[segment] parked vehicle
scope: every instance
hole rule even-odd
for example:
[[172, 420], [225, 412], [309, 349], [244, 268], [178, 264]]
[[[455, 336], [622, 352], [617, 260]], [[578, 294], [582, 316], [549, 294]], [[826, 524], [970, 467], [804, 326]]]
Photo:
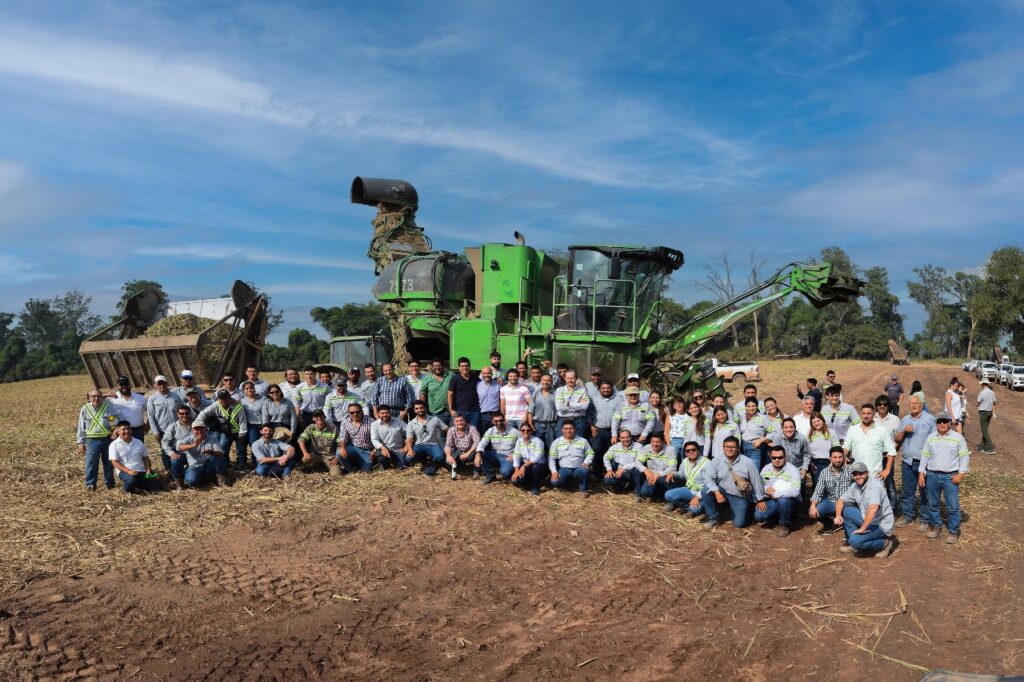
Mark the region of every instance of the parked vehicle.
[[978, 361], [975, 359], [969, 359], [962, 364], [962, 369], [969, 372], [974, 372], [976, 368]]
[[995, 362], [986, 361], [979, 363], [977, 370], [976, 371], [976, 375], [979, 380], [985, 378], [992, 380], [996, 379], [998, 372], [998, 367]]
[[1009, 385], [1009, 378], [1012, 372], [1013, 365], [1006, 363], [998, 366], [997, 383], [1001, 385]]
[[759, 366], [757, 363], [743, 362], [726, 362], [720, 361], [716, 358], [711, 358], [712, 365], [717, 375], [724, 381], [737, 382], [742, 383], [748, 381], [756, 381], [760, 380]]
[[1014, 391], [1020, 389], [1024, 389], [1024, 365], [1014, 365], [1010, 379], [1009, 388]]

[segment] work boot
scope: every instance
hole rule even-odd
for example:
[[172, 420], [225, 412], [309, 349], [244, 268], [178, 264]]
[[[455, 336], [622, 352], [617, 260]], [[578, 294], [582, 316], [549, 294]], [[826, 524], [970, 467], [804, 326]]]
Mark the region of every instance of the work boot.
[[478, 480], [480, 477], [480, 472], [476, 470], [474, 470], [472, 474], [472, 480]]
[[840, 547], [838, 551], [846, 553], [852, 553], [856, 551], [854, 548], [844, 541]]
[[791, 531], [789, 526], [783, 525], [778, 528], [778, 537], [786, 537], [790, 535]]
[[930, 526], [930, 527], [926, 535], [927, 539], [933, 539], [938, 538], [940, 534], [941, 528], [940, 526]]
[[643, 498], [639, 495], [634, 495], [634, 500], [633, 498], [634, 503], [641, 503], [643, 502]]
[[665, 511], [671, 513], [676, 509], [675, 505], [672, 503], [668, 502], [663, 505], [664, 512]]
[[694, 518], [699, 515], [698, 514], [691, 510], [687, 510], [683, 515], [684, 519], [690, 519]]
[[494, 475], [488, 475], [484, 478], [483, 483], [484, 485], [488, 485], [494, 482], [495, 482], [496, 478]]
[[927, 520], [922, 519], [917, 527], [920, 532], [926, 532], [930, 529], [930, 525]]
[[539, 488], [532, 488], [529, 490], [529, 494], [533, 496], [539, 496], [540, 492]]
[[715, 519], [709, 519], [703, 523], [704, 528], [712, 529], [722, 524], [721, 520]]
[[885, 540], [885, 544], [882, 549], [878, 550], [874, 555], [875, 558], [886, 558], [890, 556], [893, 550], [895, 543], [895, 539], [891, 537]]
[[227, 487], [227, 480], [226, 475], [218, 473], [216, 476], [216, 485], [219, 487]]
[[895, 527], [902, 528], [908, 526], [913, 523], [915, 519], [912, 517], [903, 516], [896, 522]]
[[958, 543], [959, 539], [959, 533], [950, 533], [945, 540], [946, 544], [953, 545]]
[[583, 498], [585, 499], [590, 497], [590, 492], [586, 490], [582, 490], [584, 491], [580, 491]]
[[87, 491], [91, 492], [95, 492], [97, 488], [96, 484], [92, 484], [87, 486], [86, 487]]

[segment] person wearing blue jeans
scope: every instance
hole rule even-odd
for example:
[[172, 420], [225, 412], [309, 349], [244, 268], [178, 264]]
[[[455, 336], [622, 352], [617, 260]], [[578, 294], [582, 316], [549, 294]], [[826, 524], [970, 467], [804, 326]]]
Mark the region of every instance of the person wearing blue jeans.
[[836, 504], [839, 498], [845, 493], [852, 483], [850, 468], [846, 463], [846, 457], [843, 448], [837, 444], [830, 448], [828, 466], [821, 469], [811, 495], [808, 514], [811, 519], [820, 521], [824, 525], [818, 534], [827, 535], [833, 533], [841, 527], [832, 523], [836, 515]]
[[642, 498], [652, 499], [658, 496], [662, 496], [669, 490], [675, 487], [675, 473], [678, 463], [676, 452], [671, 448], [665, 446], [663, 433], [652, 433], [648, 444], [643, 447], [637, 459], [637, 466], [643, 478], [639, 493]]
[[114, 470], [109, 461], [108, 454], [114, 427], [118, 420], [116, 409], [105, 400], [98, 389], [92, 388], [87, 395], [87, 402], [80, 410], [76, 435], [76, 440], [80, 454], [85, 457], [85, 484], [87, 489], [96, 490], [100, 464], [102, 462], [105, 483], [107, 488], [113, 488], [115, 484], [114, 477]]
[[594, 456], [594, 452], [587, 440], [577, 435], [575, 426], [572, 421], [566, 421], [562, 426], [562, 436], [553, 442], [548, 452], [548, 463], [552, 485], [557, 488], [565, 488], [572, 479], [578, 482], [579, 490], [583, 497], [589, 497], [589, 473]]
[[759, 411], [760, 407], [757, 397], [750, 397], [745, 399], [743, 406], [744, 412], [740, 415], [738, 420], [741, 440], [741, 454], [752, 460], [759, 472], [765, 464], [763, 460], [766, 448], [770, 441], [768, 430], [771, 426], [771, 422]]
[[707, 484], [701, 495], [702, 502], [707, 518], [705, 527], [712, 528], [721, 524], [720, 515], [722, 505], [728, 505], [734, 526], [739, 528], [749, 525], [751, 521], [751, 509], [754, 504], [762, 503], [765, 497], [761, 475], [751, 460], [739, 454], [739, 440], [734, 436], [729, 435], [722, 442], [722, 455], [712, 459], [707, 475]]
[[761, 472], [762, 481], [765, 489], [766, 499], [755, 507], [754, 515], [755, 521], [765, 524], [777, 519], [779, 526], [778, 533], [781, 538], [790, 534], [794, 513], [800, 500], [802, 479], [799, 471], [793, 464], [786, 462], [786, 451], [784, 447], [775, 444], [770, 450], [770, 463], [764, 466]]
[[252, 445], [252, 451], [256, 464], [256, 474], [265, 477], [272, 476], [280, 478], [288, 477], [295, 465], [295, 448], [284, 442], [271, 439], [275, 428], [270, 424], [265, 424], [260, 427], [260, 439]]
[[133, 437], [131, 426], [127, 421], [120, 421], [117, 426], [116, 432], [118, 437], [110, 444], [109, 457], [111, 465], [117, 470], [119, 478], [122, 482], [125, 493], [131, 493], [140, 490], [148, 490], [153, 488], [156, 482], [152, 476], [152, 468], [146, 448], [142, 441]]
[[178, 443], [178, 451], [186, 453], [187, 466], [184, 477], [184, 486], [189, 487], [195, 487], [214, 476], [218, 486], [226, 485], [227, 457], [220, 445], [219, 439], [215, 439], [208, 437], [206, 425], [203, 421], [197, 420], [192, 423], [192, 434]]
[[547, 449], [541, 439], [533, 435], [533, 428], [529, 423], [523, 423], [519, 429], [520, 437], [515, 446], [513, 453], [513, 462], [514, 470], [509, 479], [513, 484], [528, 488], [531, 495], [539, 495], [541, 486], [546, 478]]
[[491, 419], [492, 425], [483, 435], [476, 448], [476, 466], [482, 469], [484, 477], [484, 484], [490, 484], [496, 480], [496, 473], [506, 480], [510, 479], [515, 468], [513, 461], [513, 452], [519, 438], [517, 431], [509, 427], [506, 423], [504, 415], [499, 412], [492, 415]]
[[214, 438], [214, 432], [226, 459], [229, 457], [232, 443], [236, 448], [236, 467], [241, 470], [247, 468], [247, 447], [248, 425], [244, 408], [241, 403], [233, 398], [231, 392], [225, 389], [221, 389], [215, 394], [218, 399], [200, 412], [198, 419], [208, 424], [217, 424], [216, 431], [208, 434], [210, 438]]
[[692, 440], [683, 443], [682, 448], [683, 456], [675, 476], [676, 480], [683, 484], [665, 492], [665, 510], [671, 512], [678, 509], [684, 512], [689, 519], [703, 514], [702, 493], [706, 485], [708, 469], [711, 461], [701, 456], [702, 448], [697, 442]]
[[427, 406], [423, 400], [415, 400], [412, 405], [413, 416], [409, 420], [406, 430], [406, 441], [403, 453], [407, 466], [412, 466], [417, 462], [423, 462], [423, 475], [430, 476], [436, 475], [438, 468], [444, 465], [445, 457], [442, 445], [445, 434], [449, 428], [446, 422], [436, 417], [428, 415]]
[[921, 452], [921, 461], [918, 472], [918, 484], [927, 489], [927, 519], [929, 526], [927, 537], [933, 539], [938, 537], [942, 528], [939, 506], [940, 497], [944, 498], [948, 516], [948, 534], [946, 542], [951, 545], [959, 541], [961, 514], [959, 499], [959, 487], [969, 467], [969, 453], [964, 436], [951, 429], [950, 415], [941, 411], [936, 417], [936, 432], [928, 438]]
[[869, 474], [867, 465], [862, 461], [857, 461], [850, 467], [852, 484], [836, 503], [834, 524], [843, 526], [846, 536], [846, 543], [840, 551], [869, 553], [878, 558], [885, 558], [890, 555], [895, 545], [895, 540], [891, 536], [894, 525], [894, 514], [882, 480]]

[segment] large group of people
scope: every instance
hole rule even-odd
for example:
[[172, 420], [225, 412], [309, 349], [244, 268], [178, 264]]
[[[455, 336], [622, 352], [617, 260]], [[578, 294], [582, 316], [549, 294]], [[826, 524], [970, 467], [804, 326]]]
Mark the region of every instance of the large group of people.
[[[970, 462], [963, 430], [968, 408], [962, 385], [954, 378], [939, 413], [932, 415], [917, 381], [908, 395], [895, 374], [874, 400], [856, 406], [847, 402], [832, 370], [821, 385], [813, 378], [797, 389], [798, 411], [787, 417], [774, 397], [759, 397], [756, 385], [745, 385], [742, 399], [730, 406], [722, 395], [694, 389], [689, 395], [665, 396], [643, 387], [639, 374], [629, 374], [621, 388], [603, 379], [601, 367], [592, 367], [587, 382], [567, 365], [527, 364], [528, 356], [507, 369], [496, 352], [478, 372], [464, 356], [451, 372], [436, 358], [424, 374], [415, 361], [404, 376], [390, 363], [351, 369], [335, 377], [329, 371], [287, 369], [281, 383], [266, 382], [255, 365], [247, 368], [242, 382], [228, 372], [208, 398], [186, 369], [172, 391], [165, 376], [155, 376], [151, 393], [142, 396], [123, 376], [110, 396], [91, 389], [78, 419], [77, 444], [85, 459], [85, 486], [95, 491], [101, 468], [106, 488], [115, 488], [115, 473], [127, 493], [158, 489], [168, 483], [175, 489], [227, 484], [244, 474], [287, 479], [295, 470], [325, 470], [334, 478], [379, 469], [421, 467], [423, 474], [506, 482], [537, 496], [546, 488], [573, 490], [588, 498], [596, 485], [612, 494], [631, 494], [637, 502], [660, 501], [668, 512], [699, 519], [710, 529], [730, 519], [735, 528], [759, 523], [785, 537], [800, 525], [819, 525], [821, 535], [843, 531], [842, 551], [887, 557], [896, 545], [894, 530], [915, 523], [931, 539], [942, 535], [941, 498], [947, 511], [945, 542], [957, 543], [960, 532], [959, 488]], [[156, 474], [144, 440], [146, 431], [154, 437], [165, 475]], [[983, 385], [977, 405], [990, 419], [995, 401]], [[989, 440], [982, 452], [995, 451]]]

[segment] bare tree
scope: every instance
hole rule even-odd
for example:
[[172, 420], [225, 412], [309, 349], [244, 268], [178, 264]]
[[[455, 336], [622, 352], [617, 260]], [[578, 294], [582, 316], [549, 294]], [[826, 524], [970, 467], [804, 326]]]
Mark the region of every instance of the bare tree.
[[[751, 249], [749, 256], [749, 268], [748, 279], [749, 287], [752, 288], [760, 283], [763, 269], [766, 264], [766, 261], [757, 257], [756, 249]], [[755, 353], [760, 356], [760, 343], [759, 312], [755, 310], [752, 315], [753, 327], [753, 338]]]
[[[729, 260], [729, 252], [724, 252], [718, 256], [709, 259], [703, 266], [706, 274], [705, 279], [696, 281], [697, 287], [710, 293], [718, 302], [723, 303], [735, 297], [736, 293], [733, 278], [733, 267]], [[735, 349], [739, 347], [738, 329], [735, 324], [730, 327]]]

